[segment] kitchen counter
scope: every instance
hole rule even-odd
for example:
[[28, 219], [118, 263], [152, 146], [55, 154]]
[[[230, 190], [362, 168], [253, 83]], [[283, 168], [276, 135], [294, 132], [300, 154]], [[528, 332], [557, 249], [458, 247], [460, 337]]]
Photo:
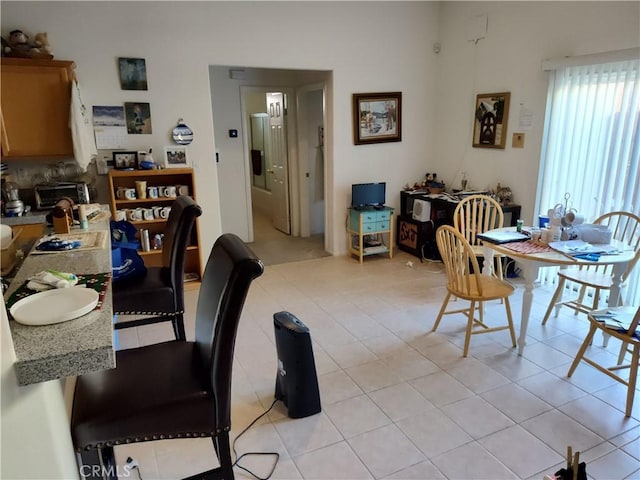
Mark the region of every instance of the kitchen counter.
[[46, 224], [46, 214], [49, 212], [37, 212], [31, 211], [21, 216], [1, 216], [0, 223], [11, 226], [21, 225], [38, 224]]
[[[14, 321], [9, 321], [16, 357], [15, 370], [19, 386], [87, 373], [116, 367], [113, 338], [113, 321], [111, 287], [110, 281], [101, 308], [76, 319], [52, 325], [38, 326], [29, 326], [20, 324]], [[32, 254], [27, 256], [4, 296], [5, 302], [10, 298], [11, 294], [25, 282], [29, 276], [46, 269], [52, 269], [79, 274], [91, 274], [111, 272], [111, 252], [108, 239], [103, 249], [58, 252], [54, 254]], [[108, 222], [101, 222], [90, 226], [90, 230], [108, 230]], [[74, 228], [71, 233], [82, 231]]]

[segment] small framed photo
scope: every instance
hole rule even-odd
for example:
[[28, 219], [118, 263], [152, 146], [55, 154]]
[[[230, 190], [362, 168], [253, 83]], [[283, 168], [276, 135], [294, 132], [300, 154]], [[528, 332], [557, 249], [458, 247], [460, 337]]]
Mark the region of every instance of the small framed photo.
[[120, 57], [118, 61], [120, 80], [122, 90], [148, 90], [147, 81], [146, 64], [145, 59], [139, 58], [126, 58]]
[[183, 146], [169, 146], [165, 148], [165, 168], [184, 168], [190, 165], [188, 160], [187, 153], [187, 147]]
[[473, 147], [480, 148], [493, 148], [504, 149], [506, 143], [510, 98], [510, 92], [503, 92], [499, 93], [478, 94], [476, 100], [474, 112], [474, 122]]
[[401, 141], [401, 110], [402, 92], [390, 92], [388, 93], [369, 93], [353, 94], [352, 102], [353, 114], [353, 133], [355, 145]]
[[136, 151], [113, 151], [113, 165], [114, 169], [119, 170], [132, 170], [138, 168], [137, 153]]

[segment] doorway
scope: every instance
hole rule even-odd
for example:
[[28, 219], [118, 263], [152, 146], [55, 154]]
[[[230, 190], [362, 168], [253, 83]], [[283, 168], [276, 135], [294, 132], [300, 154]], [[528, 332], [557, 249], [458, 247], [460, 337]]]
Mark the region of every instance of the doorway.
[[247, 146], [251, 195], [250, 212], [253, 240], [249, 242], [257, 255], [268, 265], [316, 258], [329, 255], [325, 249], [324, 227], [325, 222], [323, 144], [324, 134], [324, 93], [323, 84], [313, 84], [279, 93], [268, 87], [241, 87], [243, 111], [243, 121], [247, 131]]

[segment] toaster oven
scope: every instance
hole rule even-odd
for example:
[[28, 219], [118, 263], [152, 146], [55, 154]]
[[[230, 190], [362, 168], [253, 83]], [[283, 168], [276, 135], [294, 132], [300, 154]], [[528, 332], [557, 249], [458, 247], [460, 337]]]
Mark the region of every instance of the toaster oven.
[[73, 182], [62, 182], [54, 184], [44, 184], [35, 186], [35, 193], [36, 209], [43, 210], [52, 209], [61, 198], [67, 197], [73, 200], [74, 204], [90, 204], [89, 191], [87, 183]]

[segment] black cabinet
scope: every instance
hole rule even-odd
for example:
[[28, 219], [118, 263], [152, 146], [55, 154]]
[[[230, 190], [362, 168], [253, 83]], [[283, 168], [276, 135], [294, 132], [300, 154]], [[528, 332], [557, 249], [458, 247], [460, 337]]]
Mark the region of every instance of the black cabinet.
[[[442, 198], [433, 198], [425, 193], [415, 193], [402, 191], [400, 201], [400, 213], [396, 222], [397, 242], [398, 248], [422, 259], [441, 260], [435, 240], [435, 229], [444, 224], [453, 225], [453, 217], [457, 202]], [[431, 205], [430, 220], [423, 222], [415, 220], [412, 218], [414, 199], [428, 200]], [[517, 221], [520, 217], [521, 205], [502, 205], [504, 216], [504, 226], [516, 226]]]

